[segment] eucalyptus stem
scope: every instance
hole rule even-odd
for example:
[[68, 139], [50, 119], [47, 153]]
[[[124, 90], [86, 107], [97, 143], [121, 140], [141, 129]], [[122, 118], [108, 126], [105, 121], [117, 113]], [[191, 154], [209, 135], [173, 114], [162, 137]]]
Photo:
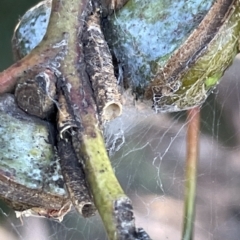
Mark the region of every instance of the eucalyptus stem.
[[[116, 178], [109, 159], [102, 134], [98, 102], [97, 99], [100, 99], [100, 92], [94, 90], [98, 89], [97, 82], [94, 89], [92, 81], [90, 81], [86, 67], [88, 60], [84, 55], [84, 46], [87, 41], [83, 36], [87, 29], [86, 23], [90, 15], [94, 12], [99, 12], [100, 0], [52, 0], [51, 14], [46, 34], [40, 44], [25, 57], [4, 72], [0, 74], [0, 93], [13, 90], [19, 77], [26, 79], [48, 69], [53, 72], [57, 79], [57, 91], [59, 99], [63, 97], [63, 103], [67, 113], [67, 118], [71, 119], [71, 123], [65, 125], [61, 122], [63, 118], [60, 105], [58, 106], [59, 112], [58, 126], [64, 126], [64, 130], [59, 129], [59, 147], [67, 146], [65, 143], [73, 145], [68, 147], [73, 155], [77, 156], [84, 170], [87, 182], [95, 204], [99, 212], [110, 240], [146, 240], [150, 239], [146, 232], [142, 229], [135, 228], [135, 220], [131, 201], [125, 194]], [[85, 196], [81, 196], [73, 182], [66, 184], [70, 197], [77, 210], [82, 214], [82, 206], [77, 206]], [[107, 47], [95, 54], [109, 54]], [[62, 172], [67, 167], [75, 164], [68, 164], [64, 161]], [[63, 176], [71, 182], [69, 171]], [[113, 91], [117, 93], [117, 84], [113, 84]], [[64, 154], [63, 149], [60, 151], [62, 159]], [[90, 47], [87, 51], [91, 57], [91, 49]], [[81, 184], [80, 180], [76, 179], [76, 184]], [[99, 48], [93, 47], [93, 53]]]
[[0, 94], [2, 94], [8, 92], [12, 92], [14, 89], [16, 85], [17, 81], [18, 78], [21, 77], [26, 69], [31, 69], [40, 64], [45, 60], [39, 55], [37, 51], [33, 54], [30, 54], [28, 55], [24, 58], [20, 60], [2, 72], [0, 72]]
[[[86, 72], [86, 60], [84, 57], [84, 47], [82, 43], [83, 33], [87, 28], [86, 24], [80, 33], [72, 28], [74, 38], [81, 43], [76, 45], [76, 41], [69, 41], [68, 47], [72, 49], [76, 48], [77, 52], [81, 54], [66, 55], [65, 59], [65, 63], [62, 68], [62, 82], [60, 85], [69, 110], [73, 115], [76, 121], [76, 127], [72, 128], [71, 134], [72, 136], [72, 143], [76, 153], [84, 168], [86, 176], [93, 198], [95, 204], [99, 212], [110, 240], [130, 239], [150, 239], [146, 233], [141, 229], [136, 229], [135, 222], [131, 200], [126, 196], [114, 174], [106, 149], [102, 133], [97, 110], [95, 94], [92, 89], [92, 85]], [[86, 6], [84, 12], [86, 15], [86, 23], [90, 14], [98, 9], [95, 1], [94, 4]], [[99, 54], [93, 47], [92, 52]], [[69, 14], [67, 12], [62, 14]], [[93, 8], [89, 6], [95, 6]], [[78, 58], [74, 58], [74, 55]]]
[[187, 120], [188, 124], [187, 135], [187, 148], [186, 171], [186, 175], [185, 196], [184, 223], [183, 227], [183, 231], [182, 240], [193, 240], [193, 226], [195, 215], [195, 205], [196, 191], [197, 173], [197, 169], [199, 150], [199, 135], [200, 113], [200, 107], [195, 107], [187, 112], [188, 115]]

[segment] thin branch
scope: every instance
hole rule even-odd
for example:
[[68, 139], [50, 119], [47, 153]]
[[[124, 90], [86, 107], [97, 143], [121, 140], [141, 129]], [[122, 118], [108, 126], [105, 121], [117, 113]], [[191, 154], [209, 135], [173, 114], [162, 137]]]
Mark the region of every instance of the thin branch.
[[[81, 160], [85, 170], [87, 180], [93, 195], [94, 202], [104, 223], [108, 236], [110, 240], [130, 239], [150, 239], [146, 233], [142, 230], [136, 229], [134, 216], [131, 201], [124, 193], [119, 183], [116, 178], [107, 153], [99, 122], [95, 100], [90, 80], [86, 72], [86, 60], [83, 54], [84, 50], [82, 44], [78, 44], [77, 51], [82, 53], [78, 55], [78, 62], [68, 54], [64, 62], [71, 62], [71, 72], [69, 72], [69, 67], [65, 68], [65, 63], [62, 68], [63, 75], [61, 89], [66, 99], [67, 104], [76, 121], [76, 127], [71, 129], [72, 143], [79, 160]], [[86, 8], [86, 17], [94, 11], [89, 4]], [[80, 37], [79, 42], [82, 43], [84, 28], [82, 33], [77, 32]], [[86, 24], [84, 27], [86, 32]]]
[[[52, 9], [47, 32], [42, 42], [27, 56], [21, 60], [14, 66], [10, 68], [0, 75], [0, 93], [13, 90], [17, 80], [24, 73], [27, 80], [29, 71], [32, 77], [34, 71], [38, 74], [46, 69], [52, 70], [57, 78], [57, 93], [65, 98], [67, 112], [71, 114], [71, 126], [68, 127], [61, 122], [63, 118], [59, 116], [60, 136], [62, 138], [59, 146], [61, 147], [70, 142], [74, 148], [74, 152], [81, 163], [85, 171], [87, 181], [93, 196], [94, 202], [100, 214], [110, 240], [118, 240], [122, 239], [135, 240], [147, 240], [151, 238], [141, 229], [135, 228], [135, 220], [131, 201], [124, 193], [114, 174], [106, 149], [99, 119], [98, 107], [96, 103], [99, 93], [94, 93], [95, 90], [99, 90], [98, 86], [93, 87], [86, 70], [86, 60], [84, 56], [83, 41], [83, 34], [86, 29], [86, 22], [88, 17], [95, 11], [92, 7], [98, 8], [98, 1], [82, 0], [52, 0]], [[71, 192], [71, 199], [77, 210], [81, 213], [82, 207], [76, 206], [81, 203], [78, 199], [72, 188], [72, 184], [67, 184], [68, 192]], [[65, 179], [69, 179], [69, 173], [66, 173]], [[22, 67], [20, 70], [19, 66], [19, 62]], [[117, 92], [117, 88], [112, 90]], [[64, 126], [64, 131], [60, 126]], [[117, 83], [113, 86], [117, 87]], [[117, 112], [121, 113], [121, 109]], [[111, 116], [115, 116], [114, 112]]]
[[199, 150], [199, 135], [200, 113], [200, 107], [196, 107], [188, 111], [188, 116], [187, 120], [188, 124], [187, 137], [187, 148], [186, 171], [186, 178], [185, 195], [185, 199], [184, 222], [182, 240], [193, 240], [193, 226], [195, 215], [195, 202], [196, 192], [197, 170]]

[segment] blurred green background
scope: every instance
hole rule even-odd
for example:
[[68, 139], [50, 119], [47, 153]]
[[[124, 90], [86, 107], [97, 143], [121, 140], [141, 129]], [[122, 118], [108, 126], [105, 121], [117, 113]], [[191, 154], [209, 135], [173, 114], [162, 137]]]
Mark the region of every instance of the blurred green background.
[[29, 8], [33, 6], [40, 1], [34, 0], [0, 0], [0, 71], [2, 71], [13, 63], [12, 51], [11, 46], [11, 40], [13, 33], [15, 27], [21, 17], [26, 11]]

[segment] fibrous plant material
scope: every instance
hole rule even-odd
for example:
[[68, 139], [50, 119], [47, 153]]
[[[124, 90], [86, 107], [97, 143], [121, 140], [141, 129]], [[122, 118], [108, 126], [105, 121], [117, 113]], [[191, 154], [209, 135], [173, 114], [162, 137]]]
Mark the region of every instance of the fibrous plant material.
[[21, 214], [44, 216], [61, 220], [64, 215], [70, 210], [71, 205], [64, 187], [64, 183], [59, 161], [55, 156], [54, 143], [54, 133], [53, 128], [50, 123], [43, 121], [38, 118], [30, 116], [18, 108], [13, 96], [7, 94], [0, 96], [0, 159], [0, 198], [9, 204], [15, 211], [25, 211]]
[[90, 79], [100, 118], [101, 118], [102, 122], [106, 120], [111, 120], [122, 114], [121, 113], [122, 111], [121, 96], [118, 89], [119, 87], [115, 76], [113, 67], [112, 58], [107, 44], [104, 38], [100, 25], [100, 9], [93, 14], [88, 17], [87, 24], [83, 37], [82, 41], [83, 41], [85, 61], [86, 63], [86, 70], [88, 74]]

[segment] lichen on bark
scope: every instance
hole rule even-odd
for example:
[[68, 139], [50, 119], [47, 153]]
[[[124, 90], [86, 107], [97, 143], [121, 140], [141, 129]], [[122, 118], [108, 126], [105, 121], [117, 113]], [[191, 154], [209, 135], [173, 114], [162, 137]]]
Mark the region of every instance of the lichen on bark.
[[[128, 239], [140, 239], [139, 236], [145, 236], [145, 239], [151, 239], [143, 231], [136, 228], [130, 199], [124, 193], [114, 174], [105, 146], [101, 128], [100, 117], [101, 107], [98, 108], [98, 103], [97, 99], [99, 95], [93, 93], [97, 88], [93, 87], [86, 70], [86, 60], [89, 61], [84, 56], [83, 39], [84, 31], [87, 31], [86, 23], [89, 16], [96, 13], [100, 3], [98, 1], [82, 0], [53, 0], [50, 19], [46, 34], [40, 44], [27, 55], [11, 67], [0, 74], [0, 92], [13, 91], [18, 79], [34, 70], [35, 76], [46, 69], [53, 71], [57, 79], [57, 93], [60, 101], [67, 113], [71, 123], [67, 122], [61, 123], [64, 118], [59, 115], [59, 122], [58, 126], [65, 126], [59, 129], [60, 134], [58, 140], [58, 151], [64, 155], [61, 147], [65, 147], [76, 157], [83, 167], [87, 182], [95, 204], [103, 220], [109, 239], [124, 239], [127, 233]], [[81, 213], [81, 203], [78, 198], [77, 192], [74, 193], [69, 177], [69, 173], [65, 173], [65, 180], [68, 181], [66, 185], [70, 194], [70, 198], [78, 211]], [[123, 217], [129, 215], [131, 211], [131, 219]], [[58, 111], [61, 112], [61, 107], [57, 103]], [[62, 164], [63, 172], [67, 165]], [[68, 156], [63, 156], [65, 162]], [[67, 146], [71, 143], [71, 147]]]

